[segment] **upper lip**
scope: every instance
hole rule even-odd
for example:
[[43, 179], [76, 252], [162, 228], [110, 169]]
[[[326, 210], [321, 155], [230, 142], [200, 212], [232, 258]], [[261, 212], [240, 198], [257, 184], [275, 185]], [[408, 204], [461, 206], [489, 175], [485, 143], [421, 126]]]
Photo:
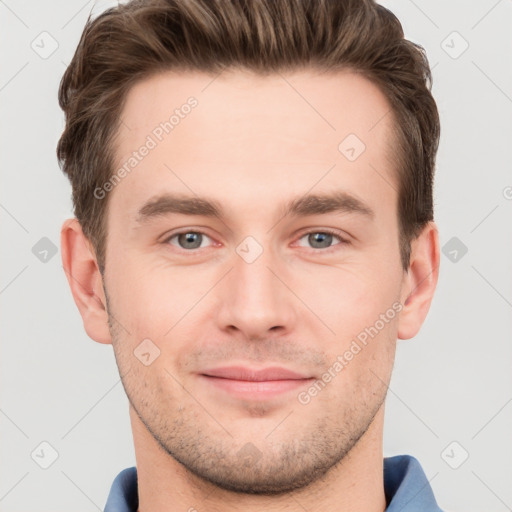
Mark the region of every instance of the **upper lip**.
[[206, 370], [200, 373], [207, 376], [236, 380], [253, 381], [289, 380], [307, 379], [312, 378], [285, 368], [274, 366], [261, 369], [252, 369], [247, 367], [237, 366], [232, 366], [230, 367], [222, 367]]

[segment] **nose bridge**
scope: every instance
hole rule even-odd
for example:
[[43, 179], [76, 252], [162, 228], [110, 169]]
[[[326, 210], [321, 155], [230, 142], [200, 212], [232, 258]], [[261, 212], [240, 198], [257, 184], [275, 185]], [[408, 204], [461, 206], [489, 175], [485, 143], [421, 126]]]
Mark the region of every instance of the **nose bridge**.
[[252, 237], [246, 237], [236, 248], [232, 259], [233, 265], [221, 290], [221, 311], [219, 319], [224, 327], [233, 326], [252, 337], [266, 336], [268, 330], [277, 327], [289, 328], [289, 324], [293, 321], [295, 305], [292, 296], [285, 286], [278, 277], [280, 273], [279, 255], [272, 250], [267, 237], [267, 243], [261, 242]]

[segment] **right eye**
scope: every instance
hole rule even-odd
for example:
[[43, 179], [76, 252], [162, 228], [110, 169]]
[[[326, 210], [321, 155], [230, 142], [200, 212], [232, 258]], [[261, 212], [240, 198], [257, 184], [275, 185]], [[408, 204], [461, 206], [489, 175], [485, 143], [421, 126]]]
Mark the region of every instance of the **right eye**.
[[[201, 232], [197, 231], [187, 230], [189, 231], [182, 231], [174, 233], [165, 239], [163, 243], [169, 243], [182, 249], [188, 251], [204, 247], [203, 242], [205, 238], [210, 239], [207, 235]], [[174, 239], [176, 239], [176, 243], [172, 243]]]

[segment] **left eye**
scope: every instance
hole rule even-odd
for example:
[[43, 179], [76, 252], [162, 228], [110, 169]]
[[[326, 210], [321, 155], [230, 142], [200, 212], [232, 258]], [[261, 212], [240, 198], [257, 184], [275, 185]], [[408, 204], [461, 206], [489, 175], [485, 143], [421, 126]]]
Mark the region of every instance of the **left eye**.
[[338, 239], [340, 244], [347, 243], [348, 242], [335, 233], [330, 231], [315, 231], [304, 234], [299, 240], [307, 238], [307, 243], [311, 244], [314, 249], [323, 249], [330, 248], [332, 245], [333, 239]]

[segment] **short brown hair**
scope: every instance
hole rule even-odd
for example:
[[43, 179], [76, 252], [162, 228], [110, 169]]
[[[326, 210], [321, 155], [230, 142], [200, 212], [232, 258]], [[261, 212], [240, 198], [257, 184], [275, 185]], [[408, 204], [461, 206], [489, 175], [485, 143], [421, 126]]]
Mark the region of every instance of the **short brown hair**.
[[115, 136], [120, 126], [120, 117], [128, 91], [137, 82], [157, 73], [170, 70], [197, 71], [216, 73], [229, 68], [246, 69], [263, 75], [309, 67], [327, 71], [350, 69], [360, 73], [379, 87], [390, 103], [396, 149], [393, 156], [398, 184], [398, 216], [402, 267], [407, 271], [410, 261], [410, 243], [433, 216], [433, 178], [440, 133], [439, 114], [431, 93], [432, 77], [425, 51], [421, 46], [405, 39], [401, 24], [394, 14], [373, 0], [132, 0], [127, 3], [107, 10], [92, 21], [90, 14], [73, 58], [62, 78], [59, 90], [59, 103], [65, 114], [66, 125], [57, 147], [58, 163], [71, 181], [75, 214], [86, 236], [93, 243], [100, 270], [104, 270], [107, 201], [95, 197], [94, 191], [108, 180], [113, 173]]

